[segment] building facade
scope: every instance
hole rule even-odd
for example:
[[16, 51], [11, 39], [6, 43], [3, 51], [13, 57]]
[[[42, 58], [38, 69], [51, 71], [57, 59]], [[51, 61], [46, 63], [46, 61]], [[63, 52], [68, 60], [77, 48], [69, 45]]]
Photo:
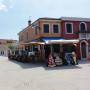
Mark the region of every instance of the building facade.
[[8, 56], [8, 49], [9, 51], [12, 47], [16, 47], [17, 44], [15, 43], [18, 41], [14, 40], [10, 40], [4, 39], [0, 39], [0, 56]]
[[39, 39], [43, 37], [61, 37], [61, 31], [60, 20], [59, 19], [51, 18], [41, 18], [37, 20], [31, 24], [30, 25], [30, 21], [27, 27], [23, 30], [20, 32], [19, 32], [18, 36], [19, 34], [19, 44], [20, 44], [19, 48], [23, 49], [22, 48], [24, 49], [25, 48], [25, 44], [23, 43], [28, 43], [32, 41], [33, 40]]
[[90, 52], [90, 18], [77, 18], [63, 17], [62, 20], [62, 24], [61, 22], [62, 26], [61, 24], [62, 28], [62, 37], [66, 38], [67, 39], [71, 39], [76, 38], [80, 40], [78, 51], [80, 54], [81, 59], [87, 59], [88, 56]]
[[24, 49], [25, 49], [25, 48], [29, 42], [33, 42], [31, 41], [39, 39], [40, 41], [41, 39], [42, 38], [47, 38], [45, 37], [50, 38], [50, 37], [57, 38], [63, 38], [67, 40], [79, 39], [81, 41], [77, 44], [78, 46], [78, 52], [77, 52], [81, 59], [86, 59], [88, 57], [90, 50], [90, 18], [83, 18], [67, 17], [62, 17], [58, 19], [56, 18], [40, 18], [34, 22], [32, 24], [29, 20], [28, 25], [24, 30], [22, 30], [19, 34], [19, 48]]

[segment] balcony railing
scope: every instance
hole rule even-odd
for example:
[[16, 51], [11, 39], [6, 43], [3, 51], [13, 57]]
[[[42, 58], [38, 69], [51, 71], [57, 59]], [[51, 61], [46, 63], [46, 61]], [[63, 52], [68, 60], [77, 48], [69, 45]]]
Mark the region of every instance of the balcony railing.
[[79, 33], [79, 39], [90, 39], [90, 33]]
[[77, 30], [79, 31], [75, 32], [76, 34], [85, 33], [90, 33], [90, 30]]

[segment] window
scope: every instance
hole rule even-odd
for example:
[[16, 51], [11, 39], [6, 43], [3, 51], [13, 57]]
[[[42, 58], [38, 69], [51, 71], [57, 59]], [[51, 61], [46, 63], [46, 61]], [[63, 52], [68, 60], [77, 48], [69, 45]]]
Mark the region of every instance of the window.
[[82, 22], [81, 24], [80, 22], [80, 31], [86, 31], [86, 23]]
[[36, 28], [35, 33], [37, 36], [37, 30]]
[[59, 33], [59, 26], [57, 25], [53, 25], [53, 32], [55, 33]]
[[33, 28], [35, 30], [34, 34], [36, 34], [37, 36], [38, 32], [38, 26], [36, 25], [34, 25]]
[[43, 29], [44, 29], [44, 33], [49, 33], [49, 24], [44, 24]]
[[66, 23], [66, 33], [70, 34], [73, 33], [73, 29], [72, 31], [73, 28], [72, 23]]
[[23, 41], [23, 35], [22, 35], [20, 36], [19, 37], [19, 41]]
[[4, 51], [1, 51], [1, 55], [4, 55]]
[[37, 36], [38, 32], [38, 27], [36, 25], [35, 29], [35, 33]]
[[26, 32], [26, 40], [28, 40], [28, 32]]

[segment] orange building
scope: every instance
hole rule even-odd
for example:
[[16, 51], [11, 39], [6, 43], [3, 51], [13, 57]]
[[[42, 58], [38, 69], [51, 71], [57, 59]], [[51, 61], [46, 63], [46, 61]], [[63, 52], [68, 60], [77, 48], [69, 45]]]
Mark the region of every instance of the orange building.
[[20, 32], [19, 33], [19, 48], [24, 49], [25, 49], [25, 45], [26, 47], [28, 43], [34, 40], [39, 39], [43, 37], [61, 37], [61, 29], [60, 22], [62, 22], [58, 19], [54, 18], [40, 18], [31, 24], [31, 21], [28, 21], [28, 26]]

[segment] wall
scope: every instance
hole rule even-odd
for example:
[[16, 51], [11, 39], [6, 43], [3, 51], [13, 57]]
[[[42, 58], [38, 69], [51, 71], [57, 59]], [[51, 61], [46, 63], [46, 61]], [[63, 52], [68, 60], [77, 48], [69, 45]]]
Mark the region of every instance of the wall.
[[[79, 35], [74, 33], [78, 32], [79, 28], [79, 23], [81, 22], [75, 21], [62, 21], [61, 24], [62, 28], [61, 26], [62, 30], [62, 37], [66, 38], [67, 39], [78, 39], [79, 37]], [[73, 34], [66, 34], [65, 23], [68, 23], [66, 22], [73, 23]]]
[[[23, 31], [20, 32], [19, 34], [19, 38], [21, 38], [22, 37], [23, 39], [19, 40], [20, 44], [22, 44], [22, 43], [27, 43], [35, 39], [41, 38], [40, 37], [60, 37], [62, 35], [60, 34], [61, 32], [60, 20], [43, 20], [41, 19], [34, 23], [31, 26], [26, 27]], [[50, 24], [50, 33], [45, 33], [43, 32], [43, 24], [48, 23]], [[58, 34], [53, 33], [53, 31], [52, 31], [52, 26], [53, 24], [58, 24], [59, 25], [59, 30], [60, 30], [60, 32]], [[28, 39], [26, 38], [27, 37], [27, 33], [28, 33]], [[37, 35], [35, 32], [37, 30]], [[37, 27], [38, 27], [38, 28]], [[37, 29], [36, 28], [37, 28]]]

